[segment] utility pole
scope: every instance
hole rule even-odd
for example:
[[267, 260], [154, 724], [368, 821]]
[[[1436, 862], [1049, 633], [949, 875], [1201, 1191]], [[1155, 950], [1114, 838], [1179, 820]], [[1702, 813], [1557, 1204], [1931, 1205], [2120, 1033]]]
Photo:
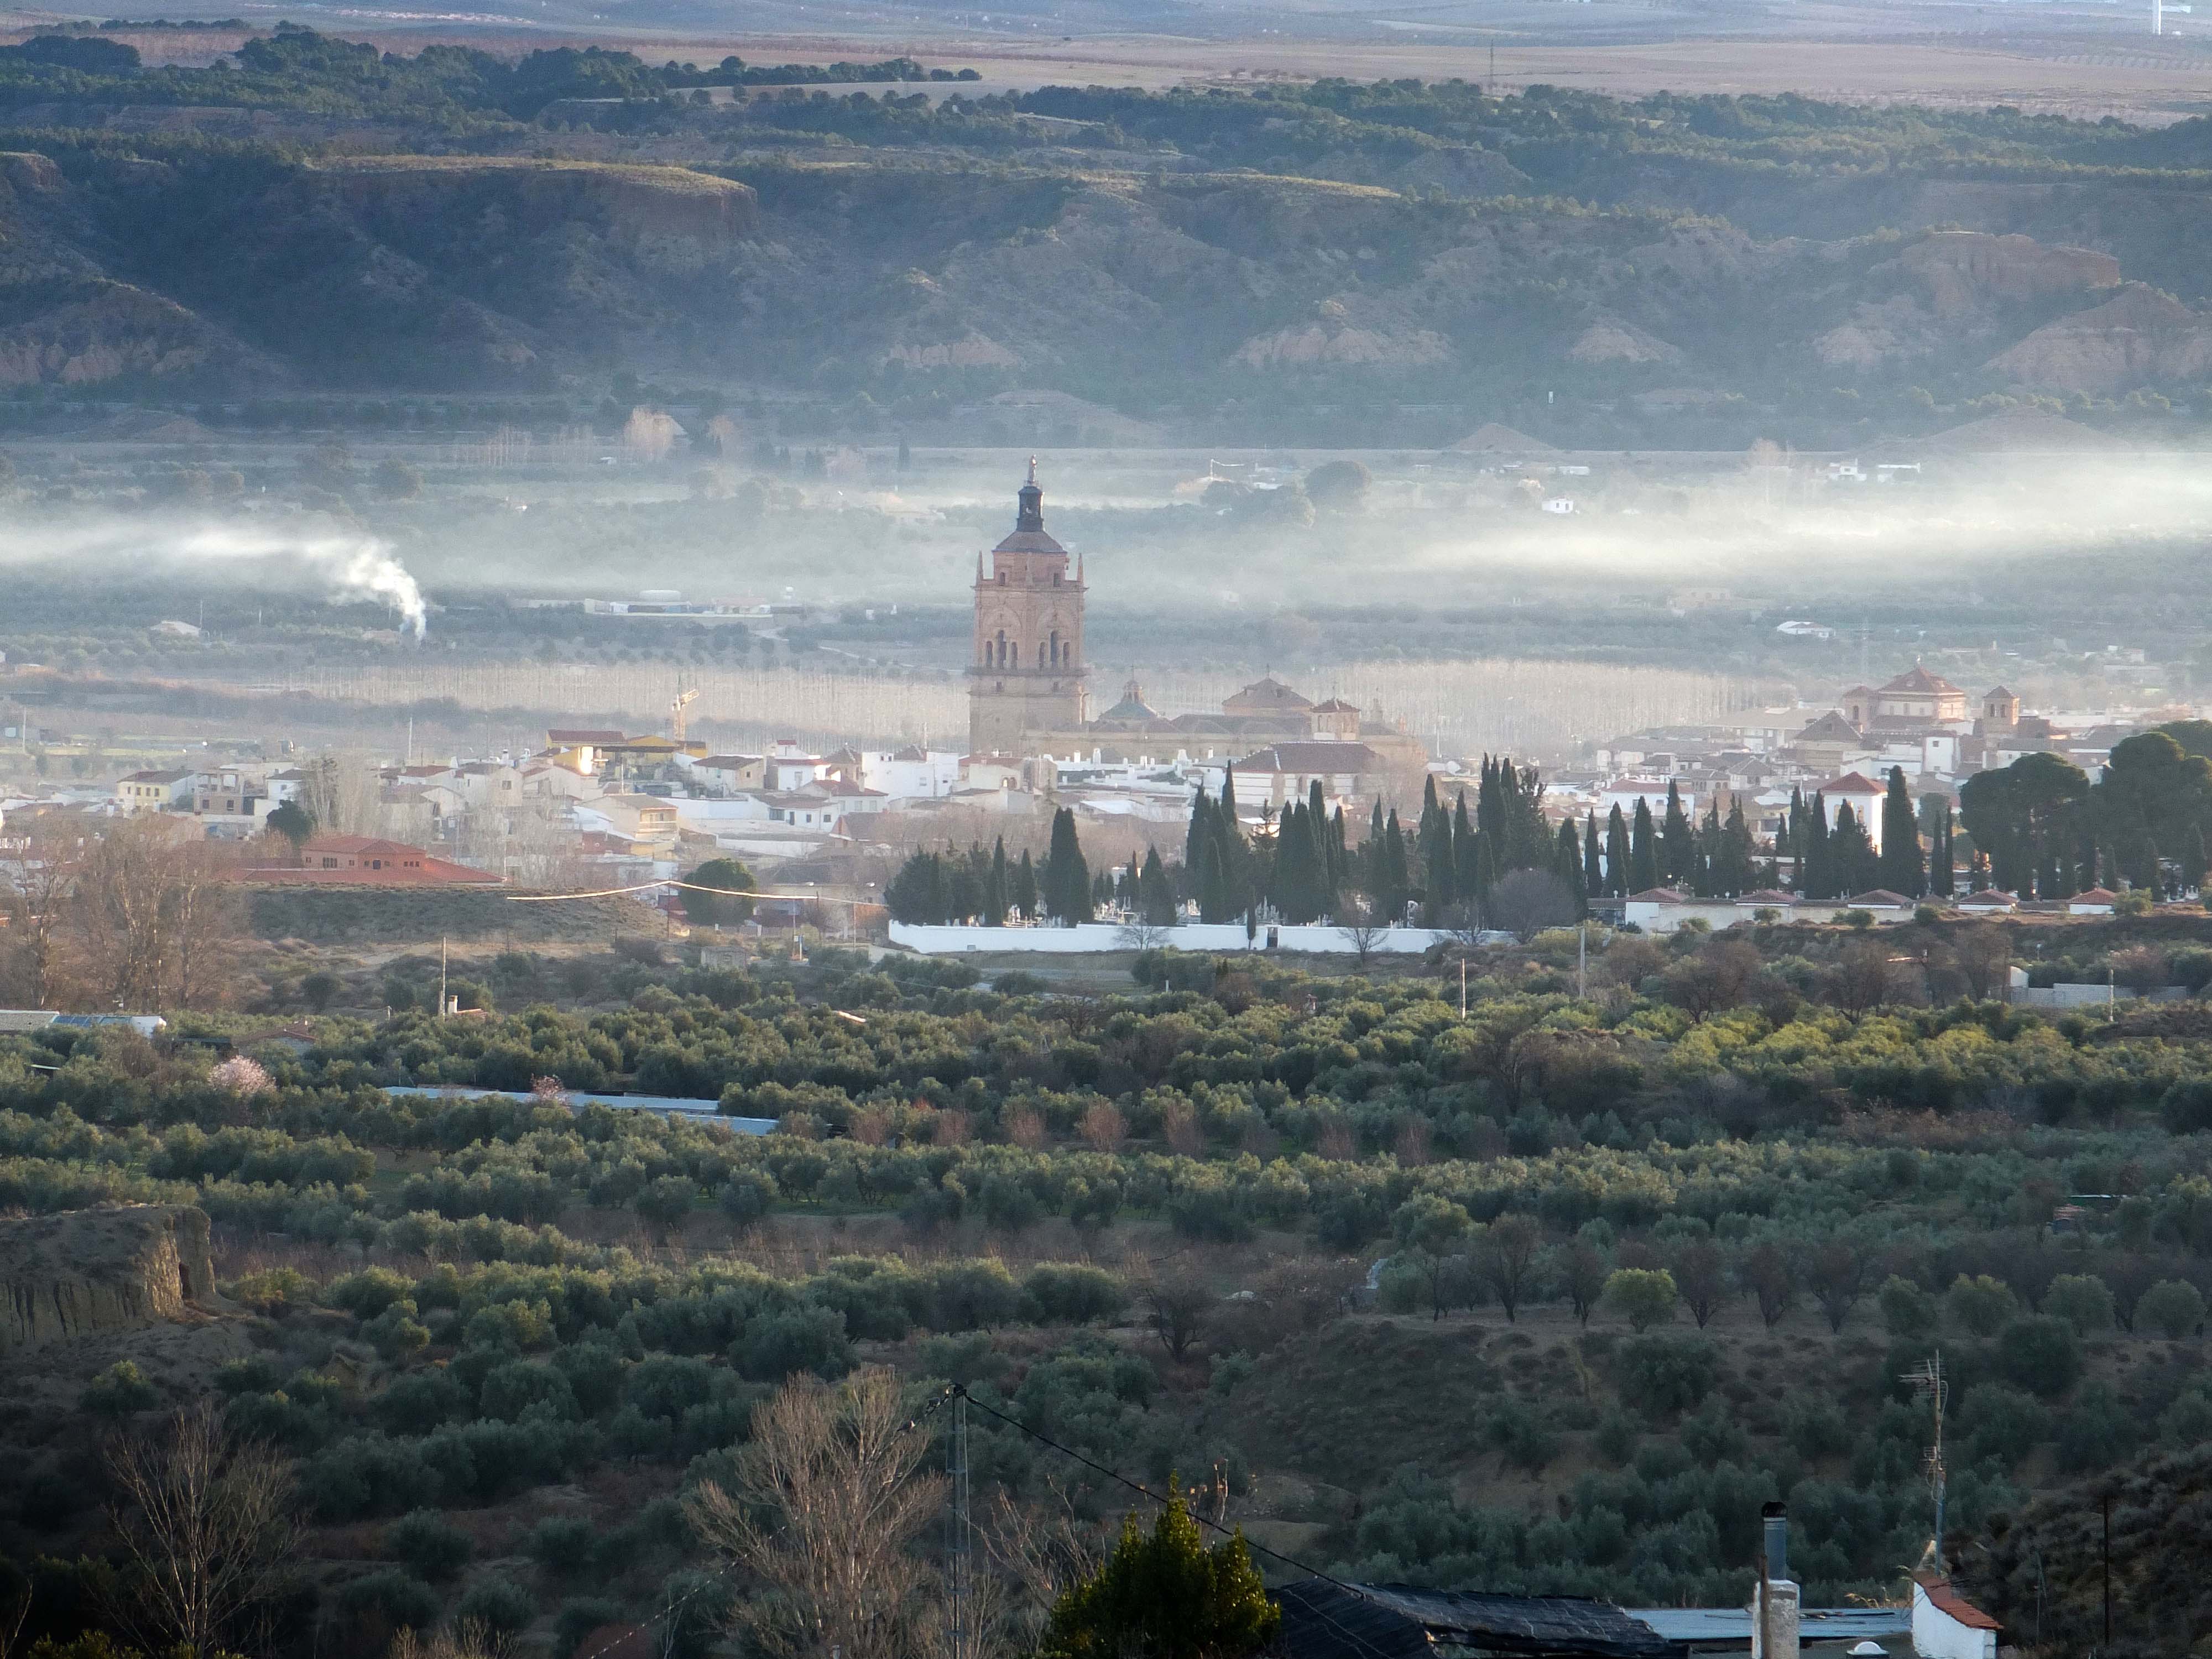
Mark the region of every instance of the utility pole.
[[2109, 1654], [2112, 1644], [2111, 1563], [2111, 1498], [2107, 1493], [2102, 1499], [2102, 1538], [2101, 1551], [2102, 1585], [2102, 1652]]
[[447, 1008], [447, 937], [441, 934], [441, 971], [438, 1006], [436, 1011], [439, 1016], [444, 1016]]
[[968, 1659], [977, 1644], [969, 1626], [975, 1614], [972, 1600], [972, 1545], [969, 1443], [968, 1400], [964, 1389], [956, 1388], [951, 1396], [952, 1417], [948, 1464], [951, 1489], [950, 1534], [947, 1553], [951, 1621], [951, 1659]]
[[1917, 1393], [1931, 1401], [1934, 1419], [1934, 1439], [1925, 1459], [1935, 1504], [1934, 1557], [1937, 1574], [1944, 1573], [1943, 1537], [1947, 1477], [1942, 1441], [1944, 1417], [1948, 1389], [1939, 1347], [1926, 1364], [1899, 1379], [1911, 1384]]

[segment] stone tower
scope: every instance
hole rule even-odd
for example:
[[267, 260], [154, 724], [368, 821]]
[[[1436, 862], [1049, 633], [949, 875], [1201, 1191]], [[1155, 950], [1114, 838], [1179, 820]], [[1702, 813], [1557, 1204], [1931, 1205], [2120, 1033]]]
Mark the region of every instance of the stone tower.
[[1042, 495], [1032, 457], [1028, 480], [1018, 492], [1016, 528], [991, 551], [988, 570], [979, 555], [975, 590], [975, 633], [970, 667], [970, 754], [1024, 757], [1030, 736], [1069, 732], [1087, 719], [1087, 672], [1083, 655], [1084, 583], [1080, 564], [1071, 578], [1068, 552], [1042, 528]]

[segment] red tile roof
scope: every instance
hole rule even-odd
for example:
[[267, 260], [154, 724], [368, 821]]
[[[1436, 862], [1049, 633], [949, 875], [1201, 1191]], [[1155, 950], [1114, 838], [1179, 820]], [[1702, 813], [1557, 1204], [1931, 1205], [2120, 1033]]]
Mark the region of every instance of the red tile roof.
[[1998, 1621], [1960, 1596], [1945, 1582], [1922, 1580], [1921, 1587], [1929, 1601], [1938, 1609], [1958, 1622], [1971, 1628], [1994, 1631], [2002, 1628]]

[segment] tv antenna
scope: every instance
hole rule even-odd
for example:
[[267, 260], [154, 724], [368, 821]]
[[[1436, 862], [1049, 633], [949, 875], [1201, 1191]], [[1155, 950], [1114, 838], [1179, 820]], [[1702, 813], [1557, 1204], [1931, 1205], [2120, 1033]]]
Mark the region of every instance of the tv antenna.
[[1934, 1551], [1937, 1572], [1943, 1571], [1942, 1544], [1947, 1479], [1943, 1447], [1943, 1425], [1948, 1388], [1939, 1347], [1927, 1362], [1915, 1370], [1904, 1374], [1899, 1379], [1911, 1386], [1917, 1395], [1932, 1402], [1934, 1438], [1924, 1459], [1935, 1504]]

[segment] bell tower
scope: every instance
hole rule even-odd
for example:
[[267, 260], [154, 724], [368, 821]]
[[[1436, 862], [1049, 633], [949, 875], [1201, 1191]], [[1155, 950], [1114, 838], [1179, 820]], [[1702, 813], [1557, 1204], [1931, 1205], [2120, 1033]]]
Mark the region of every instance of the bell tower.
[[1068, 552], [1043, 528], [1042, 496], [1032, 457], [1027, 480], [1018, 491], [1016, 527], [984, 558], [979, 554], [975, 586], [975, 635], [969, 667], [970, 755], [1026, 757], [1033, 738], [1072, 730], [1087, 720], [1087, 672], [1083, 648], [1085, 586], [1080, 562], [1071, 575]]

